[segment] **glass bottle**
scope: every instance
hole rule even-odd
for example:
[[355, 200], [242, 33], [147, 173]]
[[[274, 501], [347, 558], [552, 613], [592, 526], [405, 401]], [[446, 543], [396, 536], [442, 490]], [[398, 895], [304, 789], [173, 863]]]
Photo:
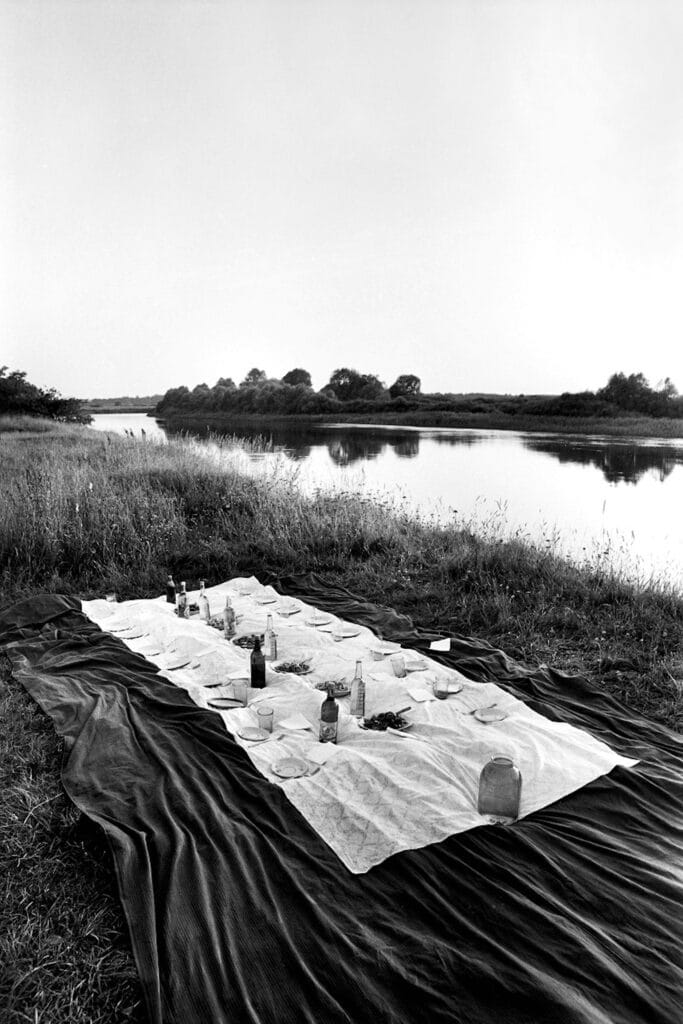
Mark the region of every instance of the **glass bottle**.
[[176, 587], [175, 583], [171, 574], [169, 574], [167, 578], [166, 589], [166, 599], [167, 603], [176, 604]]
[[189, 616], [188, 597], [186, 591], [186, 584], [183, 580], [180, 585], [180, 591], [177, 595], [177, 615], [181, 618], [188, 618]]
[[266, 661], [273, 661], [277, 660], [277, 636], [274, 632], [272, 614], [267, 614], [266, 627], [264, 639], [264, 653]]
[[498, 753], [493, 755], [481, 771], [479, 783], [478, 810], [480, 814], [496, 818], [499, 822], [508, 822], [516, 820], [519, 814], [521, 794], [522, 778], [520, 770], [507, 754]]
[[205, 592], [205, 580], [200, 580], [200, 592], [198, 600], [199, 610], [199, 619], [208, 623], [210, 616], [210, 607], [208, 598]]
[[232, 606], [229, 594], [225, 600], [225, 605], [223, 613], [224, 633], [226, 639], [230, 639], [235, 635], [236, 629], [236, 621], [235, 612]]
[[250, 657], [251, 685], [252, 688], [264, 688], [266, 684], [265, 681], [265, 659], [263, 651], [261, 649], [260, 638], [256, 636], [254, 646]]
[[357, 659], [356, 663], [355, 674], [351, 684], [350, 714], [355, 717], [359, 718], [363, 718], [365, 714], [365, 684], [362, 673], [362, 661]]
[[319, 737], [321, 742], [337, 742], [338, 719], [339, 709], [337, 703], [334, 697], [334, 683], [326, 683], [327, 695], [321, 706]]

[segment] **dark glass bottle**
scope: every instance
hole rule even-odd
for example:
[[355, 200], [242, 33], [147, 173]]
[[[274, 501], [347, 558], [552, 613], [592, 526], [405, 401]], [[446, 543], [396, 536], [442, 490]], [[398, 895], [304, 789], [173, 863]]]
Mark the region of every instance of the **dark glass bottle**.
[[167, 579], [166, 588], [166, 599], [167, 603], [175, 604], [176, 600], [176, 587], [175, 583], [171, 574], [169, 574]]
[[321, 742], [337, 743], [338, 718], [339, 710], [338, 705], [334, 697], [334, 684], [330, 683], [326, 685], [327, 695], [321, 706], [319, 738]]
[[265, 679], [265, 658], [261, 649], [260, 638], [256, 637], [250, 660], [251, 676], [251, 688], [264, 688], [266, 684]]
[[478, 813], [492, 817], [501, 822], [510, 822], [516, 820], [519, 814], [522, 780], [521, 773], [508, 755], [502, 753], [493, 755], [484, 767], [480, 775], [478, 802]]

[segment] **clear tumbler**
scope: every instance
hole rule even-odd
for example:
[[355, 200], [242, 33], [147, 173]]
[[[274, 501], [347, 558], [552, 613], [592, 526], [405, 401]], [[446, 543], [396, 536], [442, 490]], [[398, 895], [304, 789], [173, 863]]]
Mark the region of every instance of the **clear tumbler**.
[[509, 755], [498, 753], [493, 755], [481, 771], [479, 784], [478, 805], [478, 813], [492, 817], [501, 822], [514, 821], [519, 815], [522, 780], [521, 772]]

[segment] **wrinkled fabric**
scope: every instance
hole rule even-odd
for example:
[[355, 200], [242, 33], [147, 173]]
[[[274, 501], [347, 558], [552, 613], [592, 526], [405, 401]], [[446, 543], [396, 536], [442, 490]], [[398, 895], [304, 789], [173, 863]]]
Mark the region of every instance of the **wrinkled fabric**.
[[[399, 853], [364, 875], [350, 875], [278, 788], [266, 781], [215, 715], [199, 707], [147, 662], [86, 619], [73, 598], [44, 595], [0, 611], [0, 644], [12, 663], [15, 676], [50, 717], [71, 748], [63, 770], [64, 787], [75, 805], [103, 828], [113, 853], [121, 899], [152, 1023], [213, 1024], [414, 1024], [424, 1021], [465, 1024], [670, 1024], [680, 1018], [683, 990], [682, 942], [683, 744], [675, 733], [630, 711], [580, 678], [519, 665], [479, 640], [453, 637], [450, 651], [429, 655], [474, 679], [494, 681], [548, 718], [578, 726], [640, 764], [615, 770], [513, 826], [476, 828], [420, 850]], [[438, 634], [415, 629], [406, 617], [365, 602], [312, 576], [261, 581], [425, 652]]]
[[[297, 602], [298, 614], [278, 618], [279, 595], [254, 579], [236, 578], [204, 590], [210, 605], [223, 608], [228, 595], [238, 617], [240, 634], [265, 631], [267, 614], [276, 622], [279, 658], [306, 661], [311, 671], [304, 677], [266, 669], [267, 691], [251, 690], [250, 705], [220, 712], [229, 731], [268, 780], [279, 786], [308, 822], [353, 873], [363, 873], [397, 853], [426, 846], [462, 831], [492, 823], [477, 811], [478, 782], [482, 768], [496, 752], [510, 755], [522, 774], [520, 818], [549, 805], [620, 765], [631, 766], [637, 762], [622, 757], [589, 734], [565, 723], [551, 721], [493, 683], [472, 682], [458, 672], [423, 657], [422, 664], [430, 670], [396, 678], [389, 659], [373, 660], [370, 652], [379, 642], [367, 627], [342, 622], [308, 604]], [[235, 669], [240, 677], [248, 676], [250, 652], [232, 644], [206, 622], [177, 618], [174, 606], [161, 598], [112, 604], [106, 601], [84, 602], [82, 610], [106, 632], [115, 633], [132, 651], [156, 650], [148, 656], [172, 683], [182, 686], [201, 707], [211, 708], [211, 699], [224, 691], [215, 685]], [[410, 733], [380, 732], [360, 728], [357, 719], [350, 715], [350, 696], [338, 700], [338, 742], [330, 747], [336, 758], [325, 770], [284, 781], [276, 775], [276, 766], [284, 757], [298, 756], [305, 764], [320, 753], [318, 735], [323, 693], [315, 687], [331, 679], [343, 679], [349, 686], [356, 662], [365, 665], [365, 713], [368, 717], [389, 710], [409, 709]], [[273, 742], [253, 743], [240, 737], [242, 730], [256, 727], [259, 700], [271, 708]], [[425, 676], [459, 685], [461, 691], [446, 701], [436, 700]], [[482, 724], [469, 712], [493, 705], [506, 716], [495, 724]], [[279, 726], [295, 713], [303, 719], [303, 730], [292, 734]], [[346, 625], [351, 635], [337, 643], [331, 633], [335, 626]], [[173, 671], [163, 667], [179, 656], [187, 664]], [[388, 646], [416, 658], [408, 647]]]

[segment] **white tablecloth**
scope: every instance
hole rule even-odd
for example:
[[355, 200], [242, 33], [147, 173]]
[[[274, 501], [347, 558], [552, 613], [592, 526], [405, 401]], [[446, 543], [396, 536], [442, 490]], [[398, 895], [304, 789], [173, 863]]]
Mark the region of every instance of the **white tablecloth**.
[[[358, 625], [358, 635], [335, 643], [327, 627], [306, 626], [306, 619], [317, 610], [299, 601], [292, 602], [302, 610], [286, 618], [278, 615], [278, 608], [293, 603], [251, 579], [237, 579], [207, 590], [212, 614], [220, 614], [229, 593], [239, 619], [237, 634], [265, 630], [266, 614], [271, 611], [278, 636], [278, 661], [308, 660], [313, 671], [307, 675], [278, 674], [268, 665], [266, 690], [250, 690], [249, 707], [217, 712], [259, 770], [282, 790], [350, 871], [361, 874], [396, 852], [420, 848], [489, 821], [477, 813], [478, 780], [482, 767], [494, 753], [509, 753], [522, 772], [521, 818], [578, 789], [617, 766], [635, 764], [579, 728], [550, 721], [492, 683], [478, 684], [425, 658], [427, 668], [398, 679], [393, 674], [388, 656], [377, 662], [370, 653], [378, 640], [371, 631]], [[83, 602], [84, 612], [107, 631], [128, 621], [146, 634], [123, 641], [155, 663], [169, 680], [186, 689], [196, 704], [209, 709], [209, 701], [230, 692], [229, 678], [249, 675], [249, 652], [225, 640], [220, 632], [194, 618], [179, 621], [171, 605], [162, 598], [113, 604], [103, 601]], [[405, 716], [412, 725], [405, 733], [364, 731], [349, 714], [349, 698], [340, 699], [338, 745], [318, 743], [320, 706], [325, 694], [315, 688], [315, 682], [353, 676], [356, 659], [362, 659], [366, 686], [366, 716], [411, 706]], [[274, 732], [267, 742], [249, 743], [238, 736], [241, 727], [256, 725], [256, 708], [266, 702], [274, 709]], [[290, 754], [325, 764], [308, 776], [283, 780], [274, 775], [270, 766]], [[444, 701], [415, 699], [430, 696], [436, 675], [463, 683], [461, 692]], [[468, 711], [493, 704], [508, 714], [502, 721], [483, 725]], [[190, 666], [173, 670], [165, 668], [177, 654], [167, 651], [172, 645], [192, 653]], [[293, 715], [302, 715], [310, 728], [282, 728]]]

